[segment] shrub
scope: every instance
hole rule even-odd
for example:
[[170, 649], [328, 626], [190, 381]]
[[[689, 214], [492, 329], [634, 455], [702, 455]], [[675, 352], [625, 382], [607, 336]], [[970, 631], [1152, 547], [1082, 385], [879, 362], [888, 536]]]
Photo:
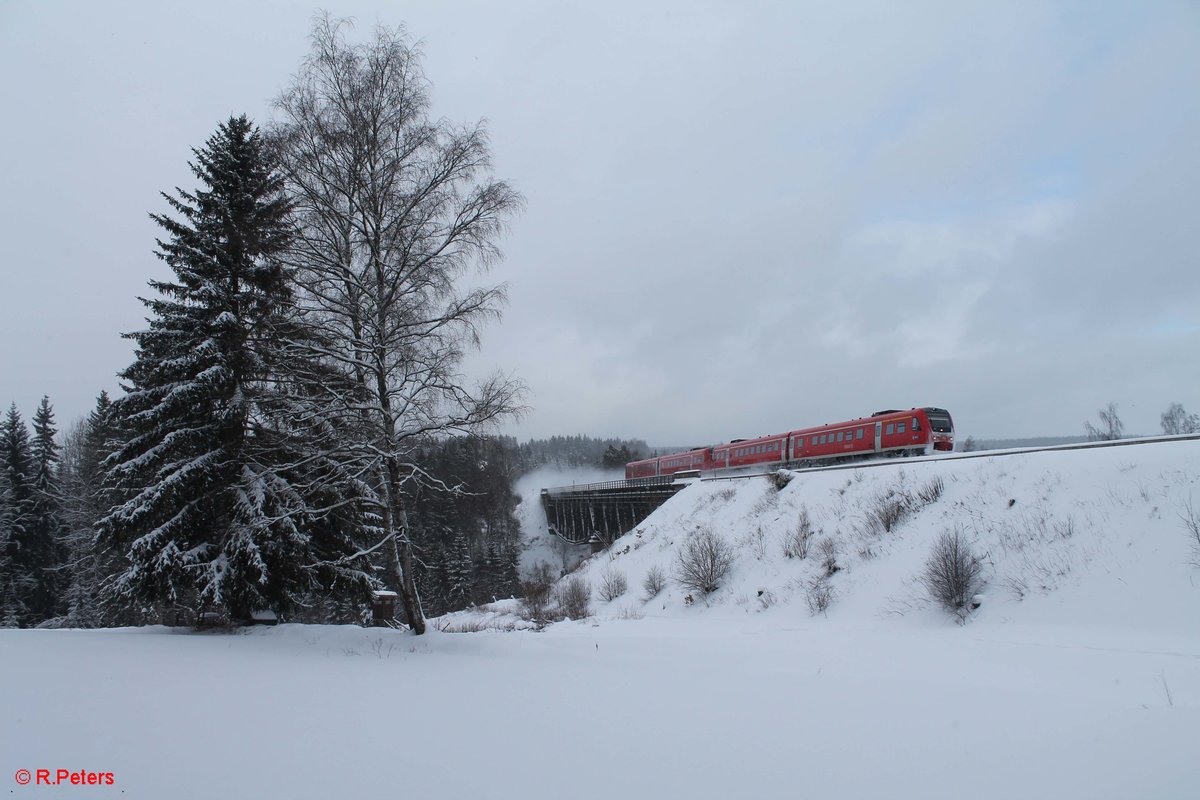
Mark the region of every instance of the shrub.
[[532, 621], [543, 621], [547, 619], [547, 608], [549, 604], [551, 591], [556, 576], [551, 566], [543, 561], [537, 564], [529, 578], [521, 582], [520, 587], [522, 593], [525, 616]]
[[942, 534], [935, 543], [920, 579], [933, 599], [949, 610], [961, 612], [981, 586], [982, 563], [974, 554], [969, 544], [957, 529]]
[[1194, 558], [1193, 563], [1200, 567], [1200, 510], [1195, 507], [1190, 497], [1183, 505], [1179, 516], [1189, 537], [1192, 542]]
[[556, 592], [556, 598], [560, 611], [567, 617], [571, 619], [580, 619], [590, 616], [591, 585], [581, 576], [575, 575], [559, 586]]
[[611, 601], [624, 594], [628, 587], [627, 579], [624, 573], [609, 568], [602, 574], [599, 592], [601, 598], [607, 602]]
[[920, 501], [921, 505], [928, 505], [934, 502], [940, 498], [944, 491], [944, 483], [941, 477], [935, 477], [918, 490], [917, 496]]
[[684, 544], [677, 557], [676, 570], [676, 577], [680, 584], [686, 588], [702, 593], [709, 593], [715, 590], [732, 567], [735, 556], [733, 548], [723, 539], [705, 527], [692, 535]]
[[765, 558], [767, 550], [767, 544], [766, 535], [761, 526], [757, 526], [756, 530], [747, 536], [746, 545], [747, 543], [757, 559], [761, 560]]
[[824, 613], [832, 602], [835, 592], [834, 588], [829, 582], [826, 576], [818, 576], [811, 579], [806, 588], [806, 598], [809, 610], [814, 615]]
[[796, 526], [784, 537], [783, 550], [785, 557], [792, 558], [805, 559], [808, 555], [810, 543], [815, 533], [806, 507], [801, 507]]
[[772, 473], [770, 477], [771, 482], [775, 489], [780, 491], [786, 487], [795, 477], [794, 473], [787, 470], [780, 469]]
[[869, 518], [886, 532], [890, 532], [904, 517], [908, 512], [910, 503], [907, 494], [890, 491], [885, 495], [878, 496], [873, 505], [867, 512]]
[[667, 576], [665, 571], [659, 565], [654, 565], [647, 572], [643, 580], [642, 585], [647, 595], [647, 600], [652, 599], [660, 593], [666, 587]]
[[837, 558], [838, 550], [836, 542], [830, 537], [826, 537], [817, 542], [817, 553], [821, 560], [825, 578], [831, 576], [842, 568], [837, 563]]

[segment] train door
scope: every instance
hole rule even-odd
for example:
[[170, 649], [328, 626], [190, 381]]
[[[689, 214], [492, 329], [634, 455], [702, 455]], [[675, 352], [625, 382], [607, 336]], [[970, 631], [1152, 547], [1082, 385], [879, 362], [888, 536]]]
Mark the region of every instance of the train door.
[[875, 453], [881, 452], [882, 448], [882, 430], [883, 422], [875, 422], [874, 447]]

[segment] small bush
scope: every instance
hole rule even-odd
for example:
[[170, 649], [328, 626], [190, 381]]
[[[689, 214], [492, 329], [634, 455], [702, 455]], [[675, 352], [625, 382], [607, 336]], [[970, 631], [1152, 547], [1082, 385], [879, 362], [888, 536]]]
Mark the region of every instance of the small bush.
[[605, 570], [602, 576], [599, 590], [600, 597], [607, 602], [611, 601], [624, 594], [628, 590], [628, 585], [626, 577], [624, 573], [609, 568]]
[[676, 570], [676, 578], [682, 586], [700, 593], [710, 593], [716, 589], [732, 567], [735, 557], [734, 549], [723, 539], [705, 527], [692, 535], [684, 544], [677, 557]]
[[536, 565], [530, 577], [526, 580], [521, 582], [520, 587], [523, 598], [522, 602], [526, 618], [535, 621], [544, 621], [548, 619], [548, 609], [552, 587], [556, 576], [552, 567], [547, 563], [543, 561]]
[[792, 472], [781, 469], [772, 473], [770, 477], [771, 482], [777, 491], [782, 491], [792, 481], [795, 476]]
[[1183, 505], [1179, 515], [1188, 536], [1192, 543], [1194, 556], [1193, 561], [1195, 565], [1200, 566], [1200, 509], [1195, 507], [1190, 497]]
[[829, 577], [841, 569], [837, 561], [838, 550], [836, 542], [830, 537], [826, 537], [817, 542], [817, 553], [820, 558], [824, 572], [824, 577]]
[[766, 557], [767, 545], [766, 535], [761, 526], [757, 526], [756, 530], [747, 536], [746, 542], [755, 556], [757, 560], [762, 560]]
[[909, 511], [910, 502], [906, 494], [889, 491], [886, 495], [879, 496], [868, 511], [868, 517], [886, 532], [890, 532], [899, 524]]
[[834, 598], [835, 590], [824, 575], [813, 578], [806, 587], [806, 599], [811, 615], [824, 614]]
[[654, 565], [649, 569], [644, 578], [642, 584], [647, 596], [647, 600], [652, 599], [658, 595], [666, 586], [667, 578], [666, 572], [658, 565]]
[[1075, 523], [1073, 518], [1069, 516], [1064, 520], [1056, 521], [1053, 526], [1055, 533], [1062, 539], [1072, 539], [1076, 532]]
[[943, 533], [935, 543], [920, 579], [933, 599], [949, 610], [959, 612], [966, 608], [972, 597], [981, 588], [983, 564], [974, 554], [969, 544], [958, 530]]
[[917, 495], [921, 505], [927, 505], [931, 504], [940, 498], [944, 491], [944, 483], [941, 477], [935, 477], [919, 489]]
[[556, 592], [556, 599], [560, 610], [568, 619], [580, 619], [590, 616], [591, 585], [581, 576], [575, 575], [559, 586]]
[[796, 526], [784, 537], [783, 550], [785, 557], [789, 558], [806, 559], [808, 554], [810, 543], [815, 533], [806, 507], [801, 507]]

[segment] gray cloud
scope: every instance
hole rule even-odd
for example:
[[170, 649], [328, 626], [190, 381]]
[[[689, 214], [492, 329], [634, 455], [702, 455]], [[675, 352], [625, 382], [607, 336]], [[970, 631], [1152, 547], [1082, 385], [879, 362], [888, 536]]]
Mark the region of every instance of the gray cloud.
[[[1112, 9], [1091, 4], [904, 5], [552, 3], [330, 4], [333, 13], [357, 16], [360, 27], [404, 22], [423, 40], [437, 111], [453, 119], [489, 118], [497, 172], [528, 195], [528, 211], [516, 221], [492, 277], [509, 283], [511, 302], [504, 321], [490, 329], [471, 369], [510, 368], [528, 380], [534, 411], [510, 431], [522, 436], [577, 432], [638, 436], [662, 443], [701, 443], [911, 405], [940, 404], [955, 412], [962, 433], [990, 436], [1072, 433], [1110, 399], [1121, 404], [1130, 431], [1151, 433], [1168, 402], [1200, 409], [1195, 373], [1200, 333], [1200, 283], [1194, 222], [1200, 171], [1200, 13], [1186, 3]], [[3, 99], [13, 123], [0, 132], [0, 282], [0, 336], [23, 345], [6, 355], [0, 395], [30, 410], [45, 391], [68, 417], [82, 412], [130, 358], [118, 332], [139, 326], [145, 281], [161, 273], [146, 212], [162, 207], [156, 192], [189, 183], [184, 161], [222, 116], [244, 110], [265, 122], [270, 102], [305, 52], [310, 7], [284, 3], [170, 8], [140, 3], [113, 9], [24, 2], [0, 9], [0, 68], [12, 76]]]

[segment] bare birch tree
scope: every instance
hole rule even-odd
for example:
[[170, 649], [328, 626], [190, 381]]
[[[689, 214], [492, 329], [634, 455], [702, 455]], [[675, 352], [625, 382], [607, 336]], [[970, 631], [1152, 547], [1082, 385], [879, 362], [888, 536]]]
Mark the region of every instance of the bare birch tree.
[[1107, 406], [1098, 411], [1098, 418], [1100, 422], [1098, 426], [1085, 421], [1085, 434], [1089, 441], [1114, 441], [1123, 438], [1124, 425], [1119, 416], [1117, 405], [1110, 402]]
[[496, 242], [524, 201], [511, 186], [491, 177], [490, 150], [484, 125], [460, 126], [429, 118], [429, 87], [420, 64], [421, 51], [401, 29], [376, 28], [368, 44], [347, 42], [348, 23], [323, 14], [314, 22], [311, 51], [291, 85], [275, 102], [281, 117], [273, 131], [298, 223], [294, 256], [310, 320], [328, 345], [317, 355], [349, 376], [354, 391], [330, 392], [317, 399], [326, 414], [343, 417], [343, 427], [359, 432], [344, 452], [376, 490], [385, 548], [409, 624], [417, 634], [425, 631], [424, 617], [414, 578], [405, 496], [413, 481], [439, 485], [416, 459], [417, 446], [430, 436], [473, 432], [519, 410], [522, 388], [516, 380], [498, 373], [472, 387], [460, 374], [467, 348], [478, 345], [481, 324], [497, 316], [506, 298], [504, 286], [471, 286], [466, 283], [501, 256]]

